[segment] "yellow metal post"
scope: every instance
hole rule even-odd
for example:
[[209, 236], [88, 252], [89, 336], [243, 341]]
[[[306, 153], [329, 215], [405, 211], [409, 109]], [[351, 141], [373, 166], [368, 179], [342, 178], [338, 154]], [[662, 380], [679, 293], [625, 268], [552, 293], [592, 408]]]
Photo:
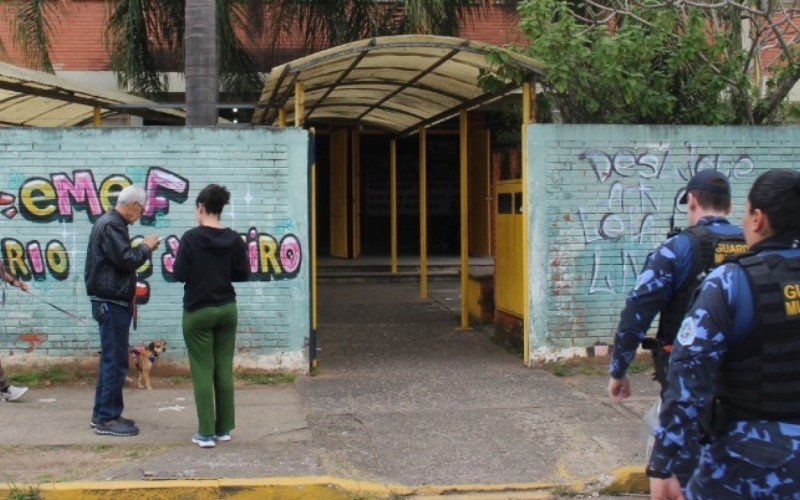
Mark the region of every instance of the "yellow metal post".
[[466, 110], [461, 110], [460, 115], [459, 140], [460, 146], [459, 150], [460, 168], [460, 230], [461, 284], [461, 329], [469, 329], [469, 314], [467, 296], [469, 266], [468, 263], [468, 248], [469, 244], [468, 227], [468, 121], [468, 115]]
[[428, 296], [427, 254], [427, 182], [426, 178], [427, 174], [427, 157], [426, 153], [427, 143], [427, 136], [425, 127], [420, 127], [419, 132], [419, 215], [420, 241], [420, 297], [424, 299]]
[[352, 136], [351, 141], [351, 190], [352, 194], [351, 199], [351, 215], [350, 228], [352, 244], [351, 255], [353, 259], [358, 258], [361, 254], [361, 177], [360, 138], [360, 132], [356, 129], [351, 131]]
[[305, 109], [305, 101], [304, 86], [302, 82], [298, 81], [295, 84], [295, 110], [294, 123], [295, 127], [302, 127], [304, 119]]
[[285, 127], [286, 125], [286, 112], [285, 108], [281, 107], [278, 111], [278, 123], [280, 127]]
[[529, 309], [528, 256], [528, 203], [527, 196], [528, 186], [527, 181], [528, 159], [528, 150], [526, 134], [526, 127], [534, 118], [532, 111], [532, 96], [533, 88], [530, 82], [523, 83], [522, 104], [521, 149], [521, 162], [520, 166], [521, 174], [522, 212], [522, 226], [523, 236], [522, 240], [523, 250], [522, 260], [523, 268], [522, 278], [523, 312], [523, 352], [524, 362], [527, 366], [530, 360], [529, 325], [528, 320], [530, 313]]
[[390, 143], [390, 214], [391, 250], [391, 273], [397, 273], [398, 269], [397, 240], [397, 200], [396, 157], [396, 140], [391, 138]]
[[[316, 177], [316, 163], [315, 158], [311, 158], [311, 208], [311, 212], [310, 216], [311, 222], [311, 275], [312, 301], [312, 329], [317, 329], [318, 298], [317, 275], [317, 226], [316, 203], [317, 196]], [[315, 128], [310, 128], [310, 140], [315, 141]], [[316, 358], [314, 362], [316, 365]]]
[[102, 122], [101, 108], [97, 107], [94, 107], [93, 114], [93, 126], [96, 127], [100, 127]]

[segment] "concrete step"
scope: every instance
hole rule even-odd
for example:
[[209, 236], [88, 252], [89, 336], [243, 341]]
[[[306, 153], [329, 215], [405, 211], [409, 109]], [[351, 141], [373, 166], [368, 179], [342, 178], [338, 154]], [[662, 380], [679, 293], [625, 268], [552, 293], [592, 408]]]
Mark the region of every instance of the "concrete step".
[[[377, 265], [357, 266], [338, 265], [340, 266], [319, 266], [317, 272], [318, 279], [322, 282], [346, 282], [350, 281], [361, 282], [419, 281], [420, 267], [415, 265], [398, 266], [398, 273], [392, 273], [389, 266]], [[428, 280], [438, 280], [457, 279], [460, 275], [460, 267], [452, 265], [428, 266]], [[493, 265], [470, 265], [470, 274], [489, 275], [493, 272]]]
[[[337, 273], [324, 275], [318, 274], [318, 282], [323, 283], [371, 283], [394, 282], [419, 282], [419, 273], [402, 273], [376, 272], [374, 273]], [[450, 281], [457, 279], [458, 275], [449, 273], [441, 274], [428, 274], [428, 281]]]

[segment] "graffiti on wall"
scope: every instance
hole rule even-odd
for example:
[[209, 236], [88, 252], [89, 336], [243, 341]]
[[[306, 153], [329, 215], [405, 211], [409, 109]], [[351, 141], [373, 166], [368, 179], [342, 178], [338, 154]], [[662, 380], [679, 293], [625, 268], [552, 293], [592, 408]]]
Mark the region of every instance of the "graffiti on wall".
[[[23, 241], [10, 236], [0, 240], [0, 254], [8, 270], [22, 280], [43, 282], [49, 279], [63, 281], [68, 278], [76, 257], [75, 232], [68, 229], [75, 221], [79, 213], [83, 212], [90, 223], [95, 222], [100, 216], [113, 208], [120, 191], [135, 182], [144, 184], [147, 197], [140, 224], [156, 228], [166, 228], [170, 226], [168, 218], [171, 203], [183, 204], [187, 200], [190, 184], [189, 180], [163, 167], [130, 167], [123, 173], [114, 173], [97, 180], [91, 170], [85, 169], [53, 173], [48, 176], [25, 177], [18, 173], [7, 173], [8, 182], [6, 189], [13, 192], [0, 191], [0, 214], [11, 221], [20, 217], [34, 224], [61, 224], [61, 239], [48, 237]], [[263, 281], [295, 278], [299, 272], [302, 259], [300, 239], [289, 231], [279, 238], [252, 227], [242, 236], [247, 245], [251, 271], [251, 280]], [[174, 260], [178, 249], [179, 237], [173, 234], [166, 238], [161, 258], [163, 279], [174, 282], [172, 277]], [[137, 270], [137, 300], [141, 303], [148, 302], [150, 286], [147, 280], [153, 277], [152, 257]], [[133, 235], [130, 242], [134, 246], [141, 244], [144, 235]], [[279, 230], [291, 227], [291, 221], [283, 221]]]
[[744, 179], [755, 172], [755, 164], [750, 156], [716, 153], [697, 154], [690, 145], [687, 154], [674, 155], [668, 145], [637, 150], [622, 148], [614, 151], [586, 150], [578, 156], [582, 164], [593, 172], [597, 179], [598, 195], [595, 204], [579, 206], [571, 220], [579, 224], [583, 247], [591, 253], [591, 276], [587, 294], [624, 294], [630, 290], [647, 253], [665, 238], [669, 220], [674, 216], [677, 225], [684, 225], [685, 209], [677, 203], [685, 191], [685, 183], [700, 170], [713, 169], [721, 172], [731, 179]]
[[[299, 272], [302, 259], [302, 252], [299, 239], [293, 234], [289, 233], [282, 237], [280, 241], [270, 234], [258, 232], [257, 228], [252, 227], [242, 236], [247, 246], [250, 268], [250, 281], [264, 281], [295, 278]], [[165, 239], [166, 245], [166, 250], [162, 257], [162, 273], [165, 281], [175, 281], [174, 274], [174, 264], [179, 248], [179, 238], [175, 235], [170, 235]]]
[[[0, 191], [0, 206], [7, 206], [1, 213], [11, 220], [19, 214], [31, 222], [46, 223], [55, 221], [72, 222], [76, 211], [84, 211], [91, 223], [112, 208], [120, 191], [134, 182], [126, 174], [112, 174], [97, 182], [91, 170], [74, 170], [71, 174], [63, 172], [53, 173], [48, 177], [31, 177], [24, 180], [19, 187], [18, 196]], [[161, 167], [150, 167], [145, 177], [145, 186], [147, 199], [141, 223], [145, 225], [152, 225], [159, 217], [168, 214], [170, 201], [183, 203], [188, 195], [189, 181], [181, 176]]]

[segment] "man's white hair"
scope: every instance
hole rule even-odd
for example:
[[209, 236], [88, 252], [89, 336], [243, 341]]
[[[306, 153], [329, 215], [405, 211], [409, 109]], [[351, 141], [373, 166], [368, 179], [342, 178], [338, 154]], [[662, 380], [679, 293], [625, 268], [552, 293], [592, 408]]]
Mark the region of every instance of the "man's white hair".
[[134, 185], [130, 185], [121, 190], [117, 199], [116, 206], [123, 206], [132, 203], [137, 202], [144, 207], [146, 200], [146, 192], [141, 188]]

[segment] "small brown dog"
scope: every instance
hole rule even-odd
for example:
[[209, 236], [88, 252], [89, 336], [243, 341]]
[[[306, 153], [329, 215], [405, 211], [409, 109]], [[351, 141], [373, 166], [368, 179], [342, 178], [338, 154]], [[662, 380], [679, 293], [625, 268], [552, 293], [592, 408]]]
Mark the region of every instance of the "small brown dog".
[[[152, 390], [150, 375], [150, 371], [157, 360], [160, 354], [166, 351], [167, 342], [164, 340], [156, 340], [145, 346], [131, 347], [130, 351], [138, 376], [138, 386], [141, 390], [146, 388]], [[127, 379], [132, 382], [132, 379]]]

